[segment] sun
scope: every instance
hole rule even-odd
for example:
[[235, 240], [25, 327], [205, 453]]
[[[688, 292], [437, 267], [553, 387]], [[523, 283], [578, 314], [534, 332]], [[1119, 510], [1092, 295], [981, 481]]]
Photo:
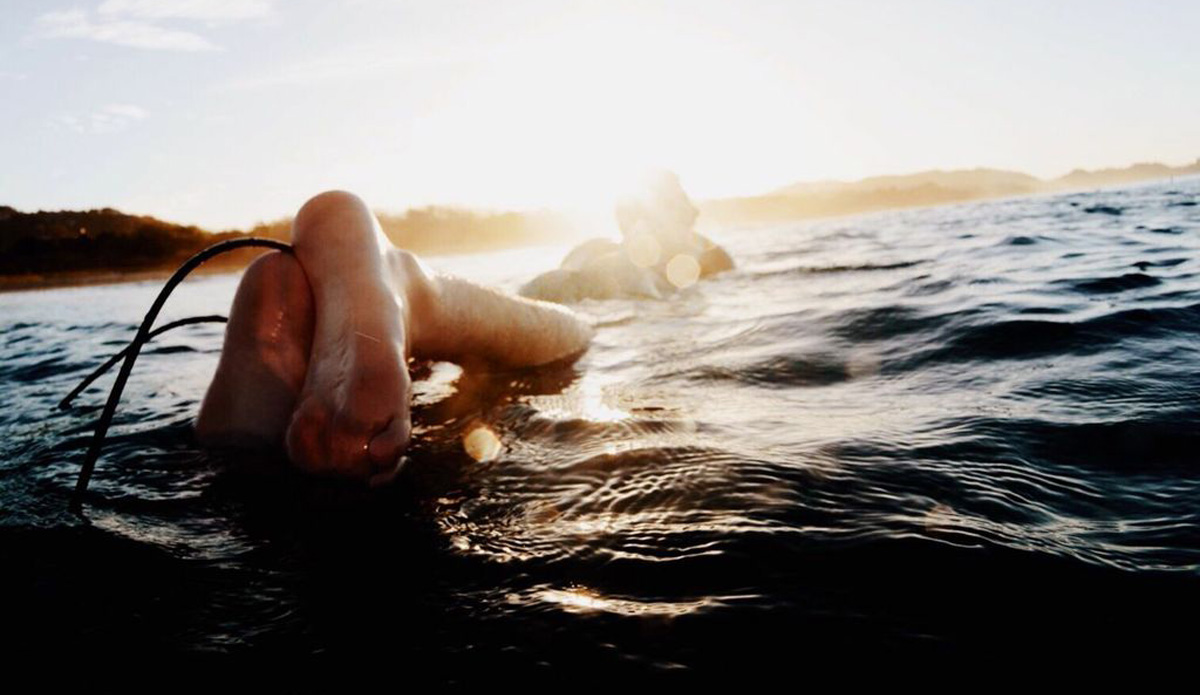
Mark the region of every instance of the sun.
[[752, 108], [758, 119], [783, 119], [795, 111], [796, 94], [782, 87], [780, 75], [765, 59], [730, 43], [636, 26], [599, 23], [532, 41], [502, 46], [489, 59], [446, 88], [418, 117], [413, 144], [429, 150], [416, 158], [441, 162], [430, 175], [451, 178], [462, 202], [497, 206], [526, 205], [565, 207], [588, 211], [611, 211], [613, 203], [643, 171], [660, 166], [678, 171], [701, 195], [731, 188], [730, 184], [743, 179], [745, 168], [728, 165], [772, 156], [775, 150], [762, 131], [745, 127], [747, 110]]

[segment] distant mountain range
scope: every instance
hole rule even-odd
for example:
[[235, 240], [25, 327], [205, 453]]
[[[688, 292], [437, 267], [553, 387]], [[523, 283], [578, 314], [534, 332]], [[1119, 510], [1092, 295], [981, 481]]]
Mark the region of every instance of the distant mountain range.
[[1174, 167], [1158, 163], [1142, 163], [1123, 168], [1114, 168], [1091, 171], [1077, 169], [1062, 177], [1046, 180], [1019, 172], [984, 168], [945, 171], [936, 170], [904, 175], [878, 176], [851, 182], [831, 181], [796, 183], [759, 196], [717, 199], [700, 202], [705, 225], [720, 227], [724, 226], [775, 223], [814, 217], [857, 213], [896, 208], [934, 205], [982, 199], [1093, 188], [1181, 176], [1200, 174], [1200, 157], [1192, 164]]
[[[211, 233], [197, 227], [172, 224], [152, 217], [129, 215], [113, 209], [25, 213], [0, 205], [0, 290], [89, 282], [105, 282], [167, 274], [189, 256], [216, 241], [250, 235], [287, 240], [290, 235], [290, 219], [261, 224], [249, 230]], [[1200, 160], [1178, 168], [1152, 162], [1096, 171], [1076, 170], [1057, 179], [1044, 180], [1019, 172], [990, 169], [921, 172], [907, 175], [873, 177], [851, 182], [831, 181], [793, 184], [763, 195], [700, 201], [701, 224], [706, 227], [776, 223], [807, 218], [1089, 188], [1200, 174]], [[379, 214], [381, 225], [393, 242], [423, 254], [465, 252], [563, 240], [575, 234], [571, 218], [554, 212], [482, 212], [459, 208], [429, 207], [410, 210], [401, 215]], [[261, 252], [250, 248], [206, 263], [207, 269], [226, 270], [243, 266]]]

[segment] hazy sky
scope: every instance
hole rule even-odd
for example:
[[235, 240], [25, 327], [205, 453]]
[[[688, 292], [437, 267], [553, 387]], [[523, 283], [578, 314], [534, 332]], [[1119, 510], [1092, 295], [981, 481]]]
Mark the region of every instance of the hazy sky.
[[798, 180], [851, 178], [924, 169], [990, 166], [1055, 177], [1076, 166], [1092, 168], [1152, 160], [1181, 164], [1200, 157], [1200, 2], [1002, 1], [659, 2], [290, 0], [5, 0], [0, 9], [0, 203], [27, 210], [108, 206], [216, 229], [289, 215], [312, 193], [331, 187], [354, 189], [380, 210], [432, 203], [461, 203], [493, 207], [604, 206], [623, 183], [648, 165], [674, 169], [695, 197], [761, 192]]

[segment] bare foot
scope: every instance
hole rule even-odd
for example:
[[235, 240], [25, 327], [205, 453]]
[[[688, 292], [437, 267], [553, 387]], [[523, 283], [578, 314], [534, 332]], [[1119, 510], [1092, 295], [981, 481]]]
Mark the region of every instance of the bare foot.
[[196, 418], [195, 433], [201, 443], [212, 446], [281, 447], [305, 378], [313, 332], [314, 315], [312, 294], [303, 270], [295, 258], [288, 254], [271, 252], [255, 260], [242, 275], [232, 307], [219, 363]]
[[334, 190], [311, 198], [301, 209], [293, 222], [293, 246], [313, 292], [315, 324], [306, 377], [285, 439], [290, 461], [307, 472], [362, 480], [374, 484], [387, 482], [398, 472], [411, 432], [409, 406], [412, 387], [406, 364], [409, 351], [409, 310], [405, 282], [387, 253], [390, 246], [369, 209], [356, 195]]
[[540, 365], [582, 354], [593, 334], [591, 326], [564, 307], [515, 297], [459, 279], [429, 273], [412, 253], [391, 246], [368, 207], [350, 192], [330, 191], [312, 198], [301, 208], [293, 224], [294, 255], [268, 254], [248, 268], [238, 289], [219, 366], [197, 418], [196, 433], [203, 444], [284, 446], [293, 464], [307, 472], [381, 484], [397, 474], [411, 435], [409, 357], [477, 363], [507, 369]]

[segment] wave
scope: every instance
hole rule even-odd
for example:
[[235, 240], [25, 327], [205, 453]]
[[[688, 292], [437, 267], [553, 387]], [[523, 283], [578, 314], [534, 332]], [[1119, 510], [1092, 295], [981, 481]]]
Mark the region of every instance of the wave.
[[[69, 290], [0, 297], [0, 387], [0, 560], [11, 596], [22, 596], [13, 632], [45, 645], [71, 641], [165, 649], [235, 651], [264, 646], [284, 654], [397, 652], [438, 673], [536, 665], [551, 658], [593, 672], [702, 673], [736, 657], [751, 662], [849, 650], [950, 654], [999, 647], [1125, 651], [1143, 644], [1170, 649], [1160, 616], [1190, 619], [1200, 564], [1200, 474], [1194, 455], [1200, 440], [1200, 275], [1189, 265], [1200, 251], [1196, 180], [1098, 193], [1009, 199], [732, 232], [724, 240], [740, 267], [661, 302], [586, 302], [575, 306], [597, 324], [596, 342], [575, 365], [491, 375], [431, 364], [418, 369], [410, 463], [397, 486], [364, 491], [292, 474], [278, 453], [207, 451], [194, 446], [189, 427], [222, 345], [220, 330], [180, 332], [138, 365], [88, 495], [86, 526], [66, 508], [104, 393], [99, 385], [67, 413], [53, 406], [99, 360], [125, 343], [155, 287], [138, 283], [105, 290], [102, 311]], [[512, 265], [480, 257], [436, 259], [446, 270], [515, 287]], [[213, 278], [183, 314], [226, 313], [237, 278]], [[473, 456], [465, 439], [483, 427], [495, 438], [494, 452]], [[1055, 615], [1061, 630], [1029, 631]], [[787, 641], [766, 636], [770, 627], [787, 630]], [[104, 601], [87, 600], [91, 580]]]

